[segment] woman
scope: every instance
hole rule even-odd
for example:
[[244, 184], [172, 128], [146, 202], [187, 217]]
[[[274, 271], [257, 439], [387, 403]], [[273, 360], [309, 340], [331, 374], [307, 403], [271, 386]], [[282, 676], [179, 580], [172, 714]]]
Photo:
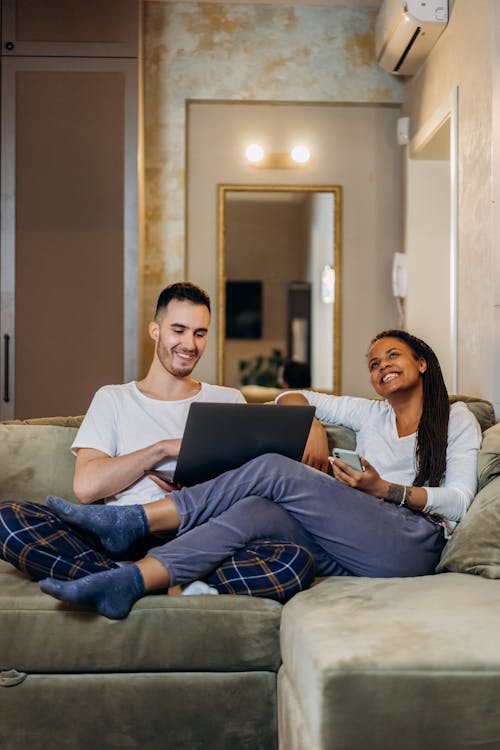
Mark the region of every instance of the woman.
[[318, 421], [313, 424], [303, 459], [307, 466], [276, 455], [262, 456], [211, 481], [171, 493], [169, 497], [146, 506], [110, 507], [77, 507], [55, 498], [50, 501], [51, 508], [67, 521], [96, 533], [106, 548], [116, 553], [147, 532], [178, 529], [176, 539], [152, 550], [138, 563], [68, 582], [47, 579], [39, 584], [42, 590], [58, 598], [81, 604], [112, 618], [125, 617], [136, 600], [148, 592], [198, 579], [251, 539], [278, 534], [267, 514], [270, 500], [285, 509], [305, 530], [299, 541], [313, 554], [318, 575], [354, 575], [383, 577], [423, 575], [433, 573], [448, 535], [465, 514], [476, 490], [476, 463], [481, 437], [478, 423], [463, 403], [450, 404], [437, 357], [425, 342], [401, 330], [381, 332], [371, 343], [367, 358], [371, 384], [383, 401], [309, 393], [285, 393], [278, 401], [289, 404], [310, 402], [316, 406], [317, 418], [343, 424], [356, 432], [363, 471], [356, 471], [337, 459], [332, 462], [334, 479], [326, 473], [329, 461], [326, 436]]

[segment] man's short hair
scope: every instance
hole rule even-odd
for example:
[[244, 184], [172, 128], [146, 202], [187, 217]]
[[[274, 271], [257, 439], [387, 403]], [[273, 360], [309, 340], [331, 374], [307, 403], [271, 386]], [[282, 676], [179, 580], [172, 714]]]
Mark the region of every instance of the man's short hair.
[[155, 321], [172, 300], [186, 301], [196, 305], [201, 305], [206, 306], [209, 312], [211, 311], [210, 298], [206, 292], [200, 287], [189, 282], [178, 282], [170, 285], [163, 289], [158, 298], [155, 314]]

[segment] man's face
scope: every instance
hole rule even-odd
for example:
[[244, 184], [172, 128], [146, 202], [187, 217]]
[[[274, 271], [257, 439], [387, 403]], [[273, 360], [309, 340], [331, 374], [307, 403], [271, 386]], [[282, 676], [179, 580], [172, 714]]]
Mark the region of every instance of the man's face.
[[172, 300], [160, 315], [160, 319], [151, 324], [151, 335], [156, 341], [156, 354], [164, 369], [169, 373], [178, 377], [182, 377], [190, 375], [203, 353], [207, 343], [207, 335], [210, 318], [210, 314], [206, 306], [191, 303], [186, 301]]

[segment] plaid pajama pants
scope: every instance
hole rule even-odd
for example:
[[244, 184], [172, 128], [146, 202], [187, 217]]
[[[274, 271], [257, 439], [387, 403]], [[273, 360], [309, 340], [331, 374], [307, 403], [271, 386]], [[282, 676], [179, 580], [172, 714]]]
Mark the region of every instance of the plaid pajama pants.
[[[0, 505], [0, 557], [13, 565], [34, 580], [52, 577], [67, 580], [79, 578], [105, 570], [118, 567], [118, 560], [112, 558], [95, 537], [64, 522], [43, 504], [7, 502]], [[244, 594], [274, 599], [283, 603], [300, 591], [309, 588], [314, 577], [314, 563], [310, 552], [298, 544], [282, 541], [254, 540], [244, 549], [227, 559], [204, 580], [223, 594]], [[127, 559], [141, 559], [151, 547], [163, 544], [173, 536], [163, 535], [148, 537], [127, 553]]]

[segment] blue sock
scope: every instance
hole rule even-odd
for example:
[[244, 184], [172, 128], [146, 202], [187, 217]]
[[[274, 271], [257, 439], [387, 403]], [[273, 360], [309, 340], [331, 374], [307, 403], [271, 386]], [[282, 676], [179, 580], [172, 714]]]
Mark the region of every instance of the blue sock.
[[75, 580], [65, 581], [52, 578], [43, 579], [39, 584], [40, 590], [60, 600], [83, 606], [111, 619], [122, 619], [126, 617], [135, 601], [145, 595], [145, 587], [141, 572], [135, 563], [118, 568], [89, 575]]
[[60, 518], [70, 524], [86, 530], [97, 536], [106, 550], [114, 554], [119, 554], [124, 552], [138, 539], [147, 535], [149, 528], [143, 505], [120, 506], [116, 505], [78, 505], [54, 496], [48, 496], [46, 500], [48, 507]]

